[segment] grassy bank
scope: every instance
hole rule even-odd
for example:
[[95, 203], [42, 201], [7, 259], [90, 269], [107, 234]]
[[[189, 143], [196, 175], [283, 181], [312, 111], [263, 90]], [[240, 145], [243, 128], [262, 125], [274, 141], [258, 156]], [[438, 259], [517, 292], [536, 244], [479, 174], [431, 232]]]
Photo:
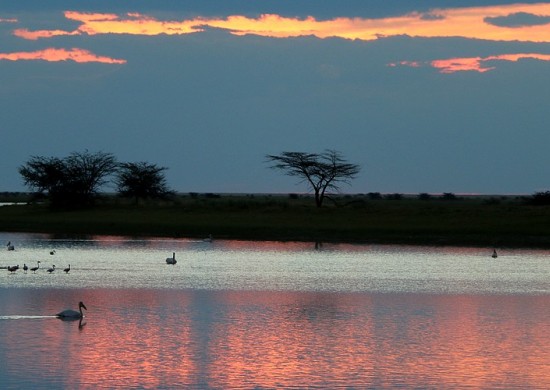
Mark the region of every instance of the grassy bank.
[[392, 199], [371, 199], [365, 196], [342, 197], [338, 201], [338, 205], [330, 204], [321, 209], [315, 208], [311, 199], [306, 197], [272, 196], [224, 196], [218, 197], [182, 196], [170, 201], [135, 205], [112, 198], [102, 202], [95, 209], [74, 211], [53, 211], [42, 205], [6, 206], [0, 207], [0, 230], [16, 232], [41, 232], [62, 235], [93, 235], [97, 234], [135, 236], [205, 237], [211, 234], [216, 238], [336, 242], [416, 244], [423, 245], [467, 245], [497, 247], [537, 247], [550, 248], [550, 206], [533, 206], [518, 198], [485, 198], [477, 197], [448, 200], [438, 198], [425, 200], [414, 198]]

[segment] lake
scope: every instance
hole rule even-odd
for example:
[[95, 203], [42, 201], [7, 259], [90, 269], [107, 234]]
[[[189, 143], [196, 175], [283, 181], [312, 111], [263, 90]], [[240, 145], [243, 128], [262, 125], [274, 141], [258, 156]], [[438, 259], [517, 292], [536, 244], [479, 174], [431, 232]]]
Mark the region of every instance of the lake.
[[[15, 251], [0, 250], [0, 267], [20, 264], [15, 274], [0, 268], [0, 355], [2, 388], [25, 389], [90, 388], [195, 388], [199, 389], [256, 388], [461, 388], [549, 388], [550, 380], [550, 250], [500, 250], [498, 259], [491, 258], [492, 248], [409, 247], [298, 243], [152, 239], [133, 239], [122, 237], [82, 237], [78, 239], [32, 234], [0, 234], [0, 242], [12, 241]], [[52, 315], [66, 308], [76, 309], [81, 300], [88, 308], [82, 321], [61, 321]], [[176, 252], [177, 265], [167, 265], [164, 260]], [[40, 270], [23, 272], [23, 264], [36, 267], [40, 260]], [[55, 264], [57, 269], [49, 274], [47, 270]], [[62, 272], [70, 264], [70, 273]]]

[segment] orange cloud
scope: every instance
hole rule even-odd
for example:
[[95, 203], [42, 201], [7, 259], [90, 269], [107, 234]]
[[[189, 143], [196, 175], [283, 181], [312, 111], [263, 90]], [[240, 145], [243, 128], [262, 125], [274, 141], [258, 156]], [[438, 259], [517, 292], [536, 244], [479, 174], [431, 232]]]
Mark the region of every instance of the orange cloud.
[[539, 4], [516, 4], [500, 6], [441, 9], [435, 9], [428, 13], [413, 13], [397, 17], [375, 19], [355, 18], [339, 18], [319, 21], [312, 17], [301, 18], [290, 18], [277, 15], [267, 14], [254, 18], [238, 15], [234, 15], [223, 18], [196, 18], [178, 21], [164, 21], [136, 13], [129, 13], [122, 16], [105, 13], [86, 13], [75, 11], [67, 11], [63, 14], [68, 19], [80, 22], [80, 26], [74, 31], [49, 30], [31, 31], [24, 29], [15, 30], [14, 34], [26, 39], [45, 38], [60, 35], [95, 34], [177, 35], [201, 32], [207, 27], [223, 29], [235, 35], [253, 34], [262, 36], [283, 38], [310, 35], [320, 38], [337, 37], [350, 39], [373, 40], [383, 37], [401, 35], [424, 37], [459, 37], [488, 40], [550, 42], [550, 29], [545, 23], [511, 28], [490, 22], [520, 14], [543, 18], [550, 15], [550, 3]]
[[0, 53], [0, 60], [8, 60], [12, 61], [27, 60], [41, 60], [53, 62], [64, 61], [73, 61], [78, 63], [95, 62], [111, 64], [123, 64], [127, 61], [103, 56], [98, 56], [84, 49], [73, 48], [68, 50], [67, 49], [47, 48], [47, 49], [31, 52]]
[[[550, 61], [550, 54], [530, 53], [517, 53], [515, 54], [506, 54], [483, 57], [468, 57], [444, 59], [435, 60], [430, 62], [429, 66], [437, 69], [442, 73], [448, 74], [463, 71], [473, 71], [483, 73], [494, 69], [496, 67], [486, 66], [486, 62], [499, 61], [503, 61], [516, 62], [522, 59], [531, 59], [543, 61]], [[422, 64], [416, 61], [400, 61], [402, 62], [389, 64], [389, 66], [395, 67], [397, 66], [420, 67]]]

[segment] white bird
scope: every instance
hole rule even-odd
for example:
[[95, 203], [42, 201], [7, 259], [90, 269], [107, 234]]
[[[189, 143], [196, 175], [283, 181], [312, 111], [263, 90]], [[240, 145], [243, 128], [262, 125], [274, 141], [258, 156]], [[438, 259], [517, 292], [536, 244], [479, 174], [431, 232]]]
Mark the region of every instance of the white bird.
[[56, 315], [57, 318], [64, 319], [79, 319], [83, 318], [82, 308], [86, 309], [87, 311], [87, 308], [83, 303], [81, 300], [78, 305], [78, 311], [77, 311], [70, 309], [65, 310], [57, 314]]
[[23, 267], [24, 273], [27, 273], [28, 267], [25, 263]]
[[69, 266], [63, 270], [64, 272], [68, 274], [71, 269], [70, 267], [70, 263]]
[[15, 265], [17, 266], [8, 266], [8, 268], [7, 268], [9, 272], [13, 273], [17, 271], [19, 269], [19, 265]]
[[39, 261], [37, 261], [37, 266], [35, 267], [30, 268], [30, 270], [34, 273], [39, 269], [40, 265], [41, 262]]
[[52, 265], [52, 267], [47, 269], [47, 272], [51, 274], [51, 273], [55, 271], [55, 265]]
[[172, 258], [166, 258], [166, 263], [168, 264], [175, 265], [177, 262], [175, 256], [175, 252], [173, 252], [173, 254]]
[[14, 249], [14, 245], [11, 244], [11, 241], [10, 241], [5, 245], [7, 246], [7, 250], [9, 251], [13, 251], [15, 248]]

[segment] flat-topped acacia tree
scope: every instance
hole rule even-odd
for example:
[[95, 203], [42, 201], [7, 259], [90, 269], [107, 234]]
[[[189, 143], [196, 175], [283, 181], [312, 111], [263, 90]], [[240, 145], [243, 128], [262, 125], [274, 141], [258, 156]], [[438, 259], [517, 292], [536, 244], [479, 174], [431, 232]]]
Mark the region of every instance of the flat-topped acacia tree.
[[328, 190], [333, 190], [338, 191], [341, 183], [349, 184], [351, 180], [355, 178], [360, 171], [359, 165], [349, 163], [343, 159], [340, 153], [334, 150], [326, 150], [322, 153], [290, 152], [286, 151], [278, 155], [267, 155], [268, 162], [271, 163], [270, 168], [284, 171], [287, 175], [299, 177], [304, 182], [308, 183], [314, 193], [316, 206], [321, 208]]

